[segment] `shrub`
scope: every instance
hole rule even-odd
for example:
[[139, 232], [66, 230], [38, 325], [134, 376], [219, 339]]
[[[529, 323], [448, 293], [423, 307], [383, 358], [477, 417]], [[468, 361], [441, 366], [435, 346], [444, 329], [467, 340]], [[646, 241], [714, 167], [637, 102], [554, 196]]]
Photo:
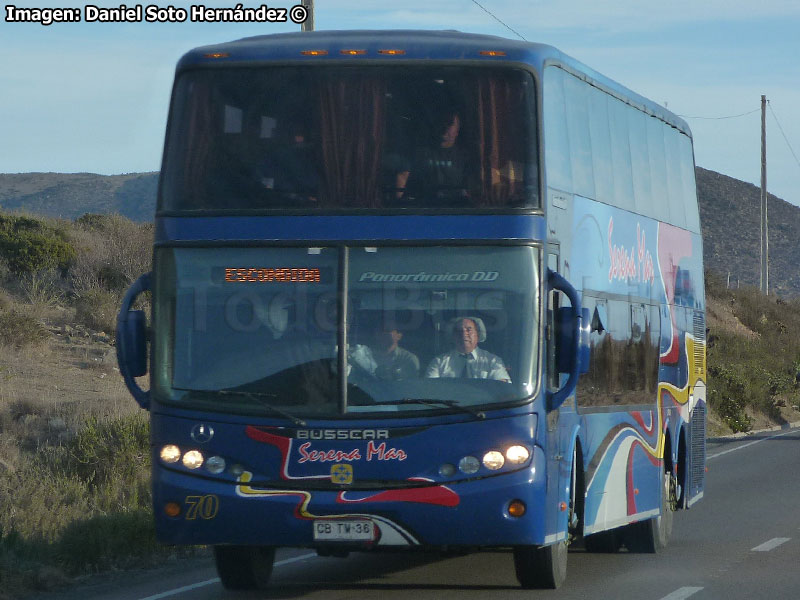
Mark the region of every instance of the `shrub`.
[[64, 297], [64, 281], [56, 270], [51, 268], [25, 274], [21, 278], [19, 284], [20, 289], [24, 297], [29, 303], [35, 307], [51, 307], [60, 303]]
[[78, 256], [70, 271], [74, 288], [78, 294], [100, 288], [111, 291], [122, 292], [140, 275], [151, 270], [153, 229], [151, 224], [138, 224], [118, 215], [104, 215], [86, 214], [75, 221], [76, 229], [76, 237], [80, 238]]
[[149, 475], [150, 456], [149, 451], [149, 425], [145, 416], [138, 415], [104, 422], [92, 417], [66, 446], [67, 470], [83, 481], [94, 491], [96, 500], [103, 510], [118, 508], [144, 507], [148, 505], [149, 495], [146, 476], [143, 499], [141, 475]]
[[727, 291], [712, 279], [707, 279], [708, 291], [715, 290], [731, 308], [732, 313], [743, 325], [759, 334], [751, 338], [724, 330], [716, 331], [712, 323], [708, 349], [709, 401], [712, 407], [733, 431], [748, 431], [753, 423], [744, 411], [748, 407], [775, 420], [782, 420], [778, 404], [796, 404], [800, 394], [795, 382], [800, 356], [800, 341], [795, 334], [800, 328], [800, 304], [783, 300], [774, 296], [765, 296], [753, 287]]
[[752, 426], [751, 420], [745, 411], [747, 404], [746, 383], [737, 371], [722, 367], [709, 367], [709, 384], [708, 401], [711, 406], [733, 432], [742, 432], [749, 431]]
[[0, 311], [10, 310], [12, 306], [13, 302], [12, 298], [6, 290], [0, 288]]
[[0, 312], [0, 345], [12, 346], [20, 348], [40, 343], [49, 337], [49, 333], [45, 328], [38, 320], [14, 310]]
[[0, 473], [0, 570], [5, 581], [15, 581], [15, 586], [34, 588], [42, 586], [40, 582], [26, 580], [27, 575], [58, 564], [75, 573], [104, 568], [129, 566], [142, 558], [158, 554], [152, 521], [150, 487], [149, 427], [146, 414], [105, 421], [90, 419], [74, 438], [60, 446], [43, 446], [26, 462], [12, 472]]
[[63, 564], [72, 572], [104, 570], [109, 568], [130, 566], [133, 558], [149, 558], [165, 551], [157, 544], [152, 513], [148, 510], [141, 509], [130, 512], [124, 512], [106, 515], [100, 515], [70, 523], [64, 531], [56, 546], [56, 553]]
[[49, 225], [42, 221], [28, 217], [0, 215], [0, 255], [10, 271], [17, 275], [34, 272], [44, 269], [57, 268], [65, 273], [76, 257], [76, 252], [63, 229]]
[[116, 318], [121, 298], [120, 294], [101, 288], [81, 292], [75, 299], [76, 321], [91, 329], [112, 334], [116, 331]]

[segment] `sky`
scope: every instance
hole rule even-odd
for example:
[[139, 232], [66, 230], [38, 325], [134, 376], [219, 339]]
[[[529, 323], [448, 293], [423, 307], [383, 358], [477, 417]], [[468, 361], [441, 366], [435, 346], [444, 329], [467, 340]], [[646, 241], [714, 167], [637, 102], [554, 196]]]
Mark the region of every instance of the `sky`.
[[[694, 133], [696, 164], [760, 186], [761, 179], [761, 95], [767, 96], [767, 175], [769, 192], [800, 207], [800, 3], [796, 0], [610, 0], [403, 0], [315, 0], [315, 29], [454, 29], [550, 44], [685, 118]], [[5, 0], [0, 28], [0, 173], [43, 172], [89, 172], [109, 175], [159, 170], [172, 80], [177, 60], [190, 48], [256, 35], [300, 30], [296, 23], [251, 23], [85, 22], [85, 6], [119, 7], [122, 2], [71, 0], [55, 3]], [[72, 7], [80, 9], [81, 22], [50, 24], [8, 22], [11, 3], [18, 8]], [[187, 8], [192, 2], [153, 1], [142, 6]], [[214, 9], [237, 5], [229, 0], [194, 0]], [[296, 2], [274, 2], [268, 6], [290, 8]], [[263, 4], [242, 0], [245, 7]]]

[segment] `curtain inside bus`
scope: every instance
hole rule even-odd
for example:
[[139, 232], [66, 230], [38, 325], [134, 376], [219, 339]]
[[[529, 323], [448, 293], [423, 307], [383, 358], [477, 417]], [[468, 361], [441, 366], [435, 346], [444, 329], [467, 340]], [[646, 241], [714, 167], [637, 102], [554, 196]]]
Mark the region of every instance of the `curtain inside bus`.
[[[176, 85], [168, 132], [159, 209], [168, 211], [235, 210], [276, 210], [327, 211], [334, 209], [492, 209], [538, 207], [538, 168], [533, 78], [522, 70], [442, 66], [408, 67], [273, 67], [196, 70], [182, 74]], [[449, 126], [454, 139], [446, 145], [443, 130]]]

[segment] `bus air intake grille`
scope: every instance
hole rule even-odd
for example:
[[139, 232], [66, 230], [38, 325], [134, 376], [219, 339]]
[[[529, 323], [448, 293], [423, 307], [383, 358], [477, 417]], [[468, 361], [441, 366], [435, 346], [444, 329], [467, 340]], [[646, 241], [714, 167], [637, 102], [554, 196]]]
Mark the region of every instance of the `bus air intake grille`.
[[692, 466], [691, 473], [691, 485], [690, 489], [694, 490], [701, 489], [704, 483], [706, 456], [706, 411], [705, 404], [698, 404], [694, 409], [691, 419], [691, 450], [692, 454], [691, 461]]
[[695, 310], [693, 318], [693, 333], [694, 339], [693, 356], [696, 375], [703, 376], [705, 371], [706, 330], [705, 316], [703, 312]]

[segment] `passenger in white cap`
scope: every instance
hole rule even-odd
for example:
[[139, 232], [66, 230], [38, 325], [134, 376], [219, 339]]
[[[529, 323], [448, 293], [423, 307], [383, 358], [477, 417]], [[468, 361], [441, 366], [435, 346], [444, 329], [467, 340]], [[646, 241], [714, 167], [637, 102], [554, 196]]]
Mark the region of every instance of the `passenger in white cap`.
[[426, 369], [426, 377], [489, 379], [510, 382], [510, 377], [501, 358], [485, 350], [478, 348], [478, 343], [486, 340], [486, 328], [481, 318], [471, 316], [456, 319], [451, 325], [451, 333], [454, 344], [454, 349], [433, 359]]

